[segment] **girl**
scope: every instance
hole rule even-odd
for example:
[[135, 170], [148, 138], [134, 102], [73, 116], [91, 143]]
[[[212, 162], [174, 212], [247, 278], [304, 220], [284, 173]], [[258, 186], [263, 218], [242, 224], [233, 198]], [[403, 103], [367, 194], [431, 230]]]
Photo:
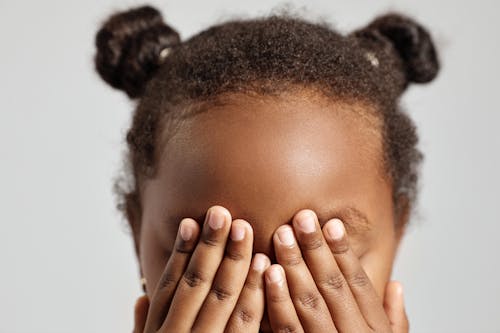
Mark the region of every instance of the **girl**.
[[411, 82], [422, 83], [434, 80], [440, 65], [430, 34], [412, 18], [396, 13], [383, 14], [366, 26], [343, 36], [324, 23], [312, 23], [285, 13], [251, 20], [234, 20], [213, 26], [182, 42], [176, 30], [164, 23], [160, 12], [150, 6], [145, 6], [114, 14], [106, 20], [96, 36], [96, 70], [106, 82], [138, 101], [127, 137], [127, 182], [116, 182], [119, 205], [130, 225], [146, 294], [135, 303], [135, 332], [408, 332], [401, 285], [390, 278], [395, 255], [416, 200], [418, 170], [422, 157], [414, 124], [398, 104], [401, 95]]

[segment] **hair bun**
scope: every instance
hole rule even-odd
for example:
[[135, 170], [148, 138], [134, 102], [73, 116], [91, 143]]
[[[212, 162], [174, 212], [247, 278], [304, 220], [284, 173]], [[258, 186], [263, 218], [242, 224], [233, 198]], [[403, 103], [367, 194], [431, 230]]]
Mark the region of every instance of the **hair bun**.
[[161, 64], [160, 53], [162, 49], [180, 43], [179, 33], [164, 23], [160, 12], [151, 6], [143, 6], [114, 14], [105, 21], [96, 35], [95, 42], [97, 50], [94, 60], [96, 69], [102, 79], [115, 88], [125, 91], [130, 98], [135, 98], [141, 96], [147, 83]]
[[378, 17], [363, 29], [354, 32], [355, 37], [365, 37], [368, 35], [379, 39], [383, 39], [395, 49], [403, 62], [407, 83], [410, 82], [424, 83], [432, 80], [436, 77], [440, 66], [433, 40], [427, 30], [411, 18], [401, 14], [395, 13], [389, 13]]

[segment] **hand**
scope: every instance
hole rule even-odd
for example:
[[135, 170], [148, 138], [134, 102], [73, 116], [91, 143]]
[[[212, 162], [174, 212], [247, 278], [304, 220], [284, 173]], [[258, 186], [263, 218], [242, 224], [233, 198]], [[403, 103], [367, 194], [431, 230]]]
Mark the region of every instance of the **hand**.
[[273, 265], [265, 272], [267, 306], [270, 323], [274, 332], [344, 332], [381, 332], [408, 333], [408, 324], [403, 303], [401, 287], [397, 282], [388, 283], [384, 304], [380, 300], [354, 252], [350, 248], [343, 223], [338, 219], [329, 220], [321, 230], [316, 215], [310, 210], [303, 210], [294, 215], [293, 228], [289, 225], [280, 226], [273, 236], [276, 257], [279, 264]]
[[253, 232], [249, 223], [240, 219], [232, 220], [228, 210], [220, 206], [213, 206], [208, 210], [201, 235], [198, 224], [194, 219], [186, 218], [181, 221], [172, 254], [169, 259], [153, 294], [151, 302], [140, 298], [136, 304], [134, 333], [170, 332], [258, 332], [264, 309], [263, 273], [270, 265], [269, 259], [264, 254], [255, 254], [252, 261]]
[[149, 305], [149, 300], [147, 296], [148, 295], [141, 295], [136, 301], [134, 309], [134, 326], [133, 333], [143, 333], [144, 331]]

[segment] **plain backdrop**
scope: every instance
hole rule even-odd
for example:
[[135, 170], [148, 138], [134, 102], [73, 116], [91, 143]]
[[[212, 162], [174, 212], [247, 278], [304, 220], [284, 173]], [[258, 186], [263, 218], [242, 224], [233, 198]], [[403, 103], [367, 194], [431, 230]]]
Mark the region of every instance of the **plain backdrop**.
[[[133, 303], [141, 293], [136, 260], [130, 236], [115, 206], [111, 183], [120, 168], [125, 135], [134, 106], [122, 93], [111, 89], [100, 80], [93, 70], [94, 36], [101, 21], [113, 11], [137, 5], [144, 2], [110, 0], [62, 1], [42, 1], [0, 0], [0, 219], [1, 223], [0, 242], [0, 331], [6, 333], [29, 332], [132, 332]], [[423, 169], [419, 207], [397, 259], [393, 277], [403, 282], [412, 332], [500, 332], [500, 215], [499, 211], [500, 165], [500, 90], [499, 1], [352, 1], [317, 1], [287, 1], [306, 17], [327, 19], [343, 33], [366, 24], [377, 15], [388, 10], [396, 10], [412, 15], [432, 32], [440, 53], [443, 66], [439, 77], [429, 85], [411, 87], [401, 101], [419, 126], [420, 146], [426, 156]], [[165, 20], [179, 31], [183, 40], [215, 23], [234, 17], [251, 17], [269, 12], [287, 3], [264, 0], [243, 1], [231, 0], [204, 1], [149, 1], [162, 10]]]

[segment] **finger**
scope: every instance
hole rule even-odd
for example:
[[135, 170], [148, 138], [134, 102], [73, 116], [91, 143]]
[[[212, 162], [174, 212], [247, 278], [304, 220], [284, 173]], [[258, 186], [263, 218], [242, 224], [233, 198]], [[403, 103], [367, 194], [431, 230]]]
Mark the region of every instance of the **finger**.
[[143, 333], [145, 328], [146, 321], [149, 305], [149, 301], [147, 295], [142, 295], [144, 296], [139, 297], [136, 301], [134, 309], [134, 328], [133, 333]]
[[273, 332], [295, 332], [297, 333], [304, 332], [293, 303], [290, 297], [284, 270], [281, 265], [275, 264], [269, 267], [265, 272], [265, 287], [267, 310], [271, 328], [272, 328]]
[[342, 221], [338, 219], [332, 219], [325, 224], [324, 229], [325, 237], [337, 263], [341, 270], [349, 286], [363, 316], [370, 327], [375, 330], [382, 330], [389, 327], [389, 322], [383, 308], [382, 302], [379, 298], [369, 278], [362, 267], [360, 261], [352, 250], [349, 245], [347, 236]]
[[387, 284], [385, 293], [384, 302], [384, 308], [387, 315], [393, 332], [396, 333], [405, 333], [409, 332], [409, 324], [407, 316], [404, 305], [403, 292], [402, 285], [396, 281], [392, 281]]
[[335, 260], [333, 255], [324, 237], [316, 215], [312, 210], [305, 209], [298, 212], [294, 217], [292, 223], [297, 235], [298, 242], [307, 265], [320, 292], [328, 307], [330, 313], [336, 327], [341, 332], [362, 332], [366, 327], [366, 323], [343, 275]]
[[208, 326], [212, 332], [222, 332], [224, 329], [233, 311], [246, 279], [248, 273], [252, 255], [253, 234], [252, 229], [249, 223], [240, 219], [232, 221], [230, 236], [226, 251], [225, 256], [220, 265], [209, 293], [200, 310], [193, 328], [192, 332], [201, 332], [206, 331]]
[[178, 284], [169, 310], [166, 318], [161, 328], [165, 330], [179, 332], [189, 332], [202, 305], [204, 300], [209, 292], [215, 275], [224, 255], [225, 248], [231, 224], [231, 216], [228, 210], [220, 206], [212, 206], [207, 212], [200, 239], [192, 255], [188, 265]]
[[193, 251], [194, 251], [199, 235], [199, 228], [198, 224], [195, 220], [188, 218], [181, 220], [172, 253], [162, 274], [153, 294], [145, 328], [147, 332], [156, 332], [165, 319], [167, 313], [178, 283], [182, 276]]
[[335, 326], [326, 303], [319, 291], [311, 274], [307, 266], [302, 257], [301, 251], [295, 239], [292, 227], [288, 225], [283, 225], [278, 228], [273, 238], [276, 257], [277, 261], [284, 268], [288, 286], [289, 292], [302, 326], [306, 332], [336, 332]]
[[260, 253], [256, 253], [252, 261], [251, 268], [247, 276], [244, 287], [241, 292], [237, 303], [233, 311], [225, 329], [225, 333], [237, 333], [242, 332], [255, 333], [259, 332], [261, 321], [264, 313], [265, 301], [263, 278], [264, 278], [264, 272], [270, 265], [270, 259], [265, 255]]

